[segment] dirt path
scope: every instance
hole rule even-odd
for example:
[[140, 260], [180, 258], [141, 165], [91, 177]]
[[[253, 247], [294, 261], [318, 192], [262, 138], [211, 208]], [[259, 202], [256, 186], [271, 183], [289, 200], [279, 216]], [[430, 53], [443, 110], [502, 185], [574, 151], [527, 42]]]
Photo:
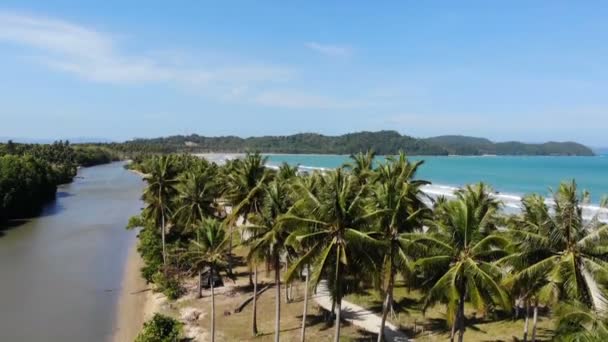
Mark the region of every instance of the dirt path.
[[[342, 303], [342, 316], [351, 323], [369, 332], [378, 333], [381, 323], [381, 317], [362, 307], [343, 300]], [[331, 310], [332, 301], [325, 279], [318, 284], [317, 293], [312, 297], [317, 304], [327, 310]], [[395, 342], [402, 342], [408, 341], [407, 336], [391, 323], [387, 322], [384, 329], [386, 341]]]

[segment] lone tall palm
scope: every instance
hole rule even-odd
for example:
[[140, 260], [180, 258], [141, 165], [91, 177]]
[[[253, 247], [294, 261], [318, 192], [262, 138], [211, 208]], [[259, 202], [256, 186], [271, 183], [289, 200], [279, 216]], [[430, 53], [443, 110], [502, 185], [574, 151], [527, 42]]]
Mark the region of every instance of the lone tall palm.
[[[191, 170], [181, 175], [177, 187], [178, 192], [176, 202], [176, 209], [174, 215], [176, 221], [180, 222], [181, 226], [189, 233], [202, 222], [203, 219], [209, 217], [215, 217], [220, 211], [218, 200], [220, 193], [217, 183], [217, 170], [215, 164], [210, 164], [203, 159]], [[198, 298], [202, 296], [202, 278], [199, 272]]]
[[290, 188], [287, 180], [280, 179], [276, 179], [265, 188], [265, 195], [261, 212], [259, 215], [253, 215], [251, 219], [252, 224], [246, 226], [247, 232], [251, 235], [245, 242], [250, 247], [250, 252], [249, 259], [257, 258], [268, 259], [273, 265], [275, 273], [275, 289], [276, 293], [275, 302], [276, 306], [275, 327], [275, 342], [279, 342], [280, 330], [280, 306], [281, 298], [280, 291], [281, 287], [280, 285], [281, 257], [286, 256], [287, 248], [286, 241], [289, 235], [286, 225], [282, 224], [281, 217], [290, 209], [292, 202], [289, 194]]
[[421, 162], [410, 163], [402, 152], [397, 159], [391, 158], [385, 163], [379, 166], [375, 174], [376, 182], [373, 183], [370, 199], [370, 213], [376, 213], [376, 219], [380, 235], [379, 239], [382, 244], [382, 267], [379, 275], [384, 285], [385, 296], [380, 327], [377, 338], [379, 342], [384, 339], [384, 328], [389, 310], [393, 305], [393, 292], [395, 276], [398, 270], [403, 272], [406, 279], [410, 278], [412, 272], [408, 271], [412, 262], [412, 256], [415, 251], [410, 241], [402, 236], [403, 233], [410, 233], [416, 231], [422, 232], [423, 220], [428, 215], [430, 211], [422, 201], [422, 192], [420, 187], [428, 182], [413, 179]]
[[485, 312], [492, 303], [505, 309], [510, 309], [510, 298], [500, 284], [501, 270], [494, 262], [505, 255], [504, 248], [506, 240], [495, 234], [495, 215], [499, 205], [489, 194], [490, 190], [482, 182], [478, 186], [469, 186], [464, 190], [458, 192], [455, 200], [443, 202], [436, 209], [434, 221], [430, 222], [429, 232], [425, 234], [416, 234], [411, 236], [412, 240], [427, 246], [428, 254], [416, 260], [416, 265], [424, 277], [427, 284], [431, 285], [424, 300], [424, 309], [438, 302], [447, 304], [447, 317], [452, 326], [451, 340], [452, 342], [458, 329], [458, 340], [462, 342], [464, 338], [465, 325], [464, 306], [467, 298], [478, 311]]
[[[246, 225], [249, 214], [259, 214], [262, 207], [265, 194], [264, 190], [266, 185], [270, 182], [273, 177], [273, 173], [265, 166], [267, 158], [256, 152], [257, 153], [248, 153], [243, 160], [235, 164], [233, 169], [227, 176], [227, 187], [225, 196], [232, 205], [232, 211], [228, 219], [230, 227], [230, 251], [232, 247], [232, 228], [240, 216]], [[253, 290], [252, 332], [254, 336], [258, 334], [257, 323], [257, 266], [254, 265], [254, 279], [249, 278], [253, 285]]]
[[215, 277], [219, 276], [220, 272], [225, 270], [227, 265], [227, 244], [228, 240], [224, 230], [219, 221], [212, 218], [204, 218], [196, 231], [196, 239], [191, 241], [191, 246], [189, 251], [193, 268], [199, 273], [207, 268], [209, 272], [208, 276], [211, 293], [211, 342], [215, 341], [215, 296], [214, 289]]
[[156, 224], [161, 227], [163, 261], [166, 266], [167, 261], [166, 242], [166, 221], [171, 212], [171, 200], [175, 193], [175, 185], [177, 184], [176, 173], [173, 167], [173, 156], [159, 156], [151, 159], [147, 168], [148, 173], [144, 177], [148, 185], [144, 191], [143, 198], [146, 205], [143, 214], [147, 219], [153, 219]]
[[346, 172], [341, 167], [319, 177], [321, 191], [317, 195], [305, 187], [299, 187], [299, 200], [295, 203], [292, 211], [284, 219], [296, 224], [315, 226], [315, 232], [299, 235], [295, 238], [302, 243], [311, 246], [310, 250], [302, 256], [291, 266], [287, 276], [287, 282], [291, 279], [297, 270], [306, 265], [311, 264], [312, 270], [311, 285], [316, 287], [322, 277], [333, 278], [333, 296], [335, 300], [337, 312], [335, 323], [335, 342], [339, 341], [340, 335], [341, 303], [343, 296], [342, 281], [351, 263], [356, 263], [357, 259], [366, 257], [365, 248], [357, 248], [376, 241], [366, 231], [364, 196], [365, 187], [360, 186], [355, 176]]

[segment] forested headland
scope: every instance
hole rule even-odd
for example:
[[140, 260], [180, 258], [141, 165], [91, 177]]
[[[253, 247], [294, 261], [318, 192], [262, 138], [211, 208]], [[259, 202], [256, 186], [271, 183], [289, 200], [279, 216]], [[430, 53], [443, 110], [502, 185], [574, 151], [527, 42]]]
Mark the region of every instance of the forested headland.
[[595, 155], [591, 149], [581, 144], [573, 142], [549, 142], [541, 144], [530, 144], [518, 142], [506, 142], [496, 143], [487, 139], [462, 136], [444, 136], [421, 139], [399, 134], [395, 131], [379, 131], [377, 132], [363, 132], [351, 133], [338, 136], [329, 136], [313, 133], [304, 133], [282, 136], [269, 136], [242, 138], [235, 136], [207, 137], [194, 134], [186, 136], [182, 135], [148, 139], [135, 139], [121, 143], [109, 144], [110, 148], [127, 153], [139, 152], [156, 153], [203, 153], [207, 152], [236, 153], [259, 151], [264, 153], [317, 154], [354, 154], [362, 151], [373, 150], [379, 155], [394, 155], [402, 151], [410, 155], [482, 155], [486, 154], [505, 155], [549, 155], [590, 156]]
[[52, 144], [20, 144], [10, 141], [5, 144], [0, 144], [0, 223], [6, 220], [34, 215], [39, 211], [42, 205], [55, 197], [58, 185], [71, 182], [76, 175], [78, 166], [91, 166], [110, 162], [118, 159], [118, 155], [106, 147], [79, 145], [72, 146], [68, 141], [59, 141]]

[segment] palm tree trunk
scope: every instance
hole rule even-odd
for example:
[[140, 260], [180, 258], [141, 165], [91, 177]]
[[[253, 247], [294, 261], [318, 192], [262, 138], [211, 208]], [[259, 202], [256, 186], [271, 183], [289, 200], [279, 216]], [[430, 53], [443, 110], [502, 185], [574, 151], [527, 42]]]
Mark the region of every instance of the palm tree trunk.
[[525, 306], [525, 320], [523, 338], [523, 342], [527, 342], [528, 329], [529, 323], [529, 301], [526, 301]]
[[293, 300], [293, 295], [294, 297], [293, 290], [293, 282], [291, 282], [288, 284], [289, 288], [289, 294], [290, 302], [294, 301]]
[[309, 277], [310, 271], [310, 267], [308, 264], [306, 270], [307, 271], [306, 276], [305, 282], [304, 299], [303, 317], [302, 319], [301, 336], [300, 341], [303, 342], [305, 341], [305, 334], [307, 317], [308, 295], [309, 283], [310, 275]]
[[257, 336], [258, 332], [257, 325], [257, 265], [255, 265], [254, 268], [254, 274], [253, 295], [253, 301], [252, 322], [252, 332], [254, 337]]
[[161, 209], [161, 229], [162, 243], [163, 263], [165, 267], [167, 264], [166, 250], [165, 235], [165, 223], [164, 210]]
[[341, 281], [340, 262], [340, 248], [338, 248], [336, 258], [336, 273], [335, 278], [336, 290], [335, 303], [337, 307], [337, 312], [335, 322], [335, 331], [334, 342], [339, 342], [340, 337], [341, 319], [341, 284], [340, 279]]
[[458, 322], [458, 316], [459, 314], [457, 313], [455, 318], [452, 324], [450, 338], [450, 342], [454, 342], [455, 337], [456, 333], [456, 329]]
[[[290, 297], [289, 288], [287, 283], [285, 283], [285, 294], [286, 304], [290, 302]], [[286, 273], [289, 267], [289, 262], [287, 258], [286, 259], [285, 269]], [[280, 264], [278, 264], [277, 267], [280, 267]]]
[[[394, 274], [392, 266], [392, 262], [391, 263], [389, 277], [388, 285], [385, 298], [381, 320], [380, 329], [379, 327], [378, 337], [377, 341], [380, 342], [384, 341], [384, 330], [389, 309], [392, 305]], [[392, 261], [392, 249], [390, 257]]]
[[231, 276], [232, 274], [232, 256], [233, 236], [233, 225], [234, 224], [230, 223], [229, 232], [229, 236], [228, 255], [228, 272]]
[[[287, 283], [285, 283], [285, 300], [287, 305], [290, 301], [289, 292], [289, 288]], [[286, 258], [285, 270], [287, 273], [288, 266], [289, 268], [289, 264]], [[276, 266], [279, 267], [280, 267], [280, 264]]]
[[[256, 285], [258, 285], [256, 284], [254, 285], [253, 277], [252, 274], [254, 273], [251, 265], [247, 266], [249, 267], [248, 278], [249, 276], [249, 286], [252, 287]], [[257, 281], [255, 282], [257, 283]], [[257, 277], [257, 274], [256, 275]]]
[[459, 335], [458, 340], [459, 342], [463, 342], [464, 340], [465, 324], [465, 318], [464, 307], [466, 295], [466, 289], [463, 285], [460, 297], [458, 311], [459, 321], [458, 326], [459, 324]]
[[212, 305], [211, 314], [211, 342], [215, 342], [215, 308], [214, 287], [214, 282], [213, 275], [214, 277], [213, 268], [212, 266], [210, 269], [210, 283], [211, 295], [212, 299], [211, 301]]
[[279, 342], [280, 334], [280, 306], [281, 298], [280, 275], [280, 263], [279, 256], [275, 256], [275, 282], [276, 294], [275, 303], [276, 307], [275, 326], [275, 342]]
[[198, 273], [198, 297], [199, 299], [202, 298], [202, 273], [200, 270]]
[[335, 323], [335, 331], [334, 342], [339, 342], [340, 338], [341, 320], [341, 298], [337, 298], [336, 302], [337, 308], [336, 318]]
[[537, 323], [538, 317], [538, 300], [536, 300], [534, 304], [533, 311], [533, 325], [531, 341], [534, 342], [535, 342], [536, 338]]

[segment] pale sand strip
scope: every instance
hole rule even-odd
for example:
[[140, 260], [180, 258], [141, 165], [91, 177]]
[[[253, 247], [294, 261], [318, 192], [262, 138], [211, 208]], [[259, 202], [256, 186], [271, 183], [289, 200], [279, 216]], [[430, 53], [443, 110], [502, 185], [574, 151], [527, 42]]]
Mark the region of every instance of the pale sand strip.
[[140, 271], [143, 261], [137, 251], [136, 242], [131, 248], [126, 262], [119, 299], [117, 306], [117, 312], [115, 325], [115, 329], [112, 340], [115, 342], [132, 342], [140, 331], [144, 322], [152, 316], [156, 309], [154, 303], [153, 295], [151, 288], [141, 276]]

